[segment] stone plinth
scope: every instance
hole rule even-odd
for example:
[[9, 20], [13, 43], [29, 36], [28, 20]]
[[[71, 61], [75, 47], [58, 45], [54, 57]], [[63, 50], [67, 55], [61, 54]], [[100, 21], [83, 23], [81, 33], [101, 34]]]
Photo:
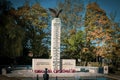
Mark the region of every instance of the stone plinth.
[[32, 69], [34, 72], [40, 70], [40, 71], [44, 71], [46, 67], [47, 68], [50, 70], [51, 70], [51, 59], [32, 59]]

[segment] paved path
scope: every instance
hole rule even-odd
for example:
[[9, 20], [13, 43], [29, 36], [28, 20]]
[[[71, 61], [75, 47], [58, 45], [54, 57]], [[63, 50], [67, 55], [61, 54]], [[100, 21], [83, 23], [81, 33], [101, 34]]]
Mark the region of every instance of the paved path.
[[[83, 77], [88, 76], [103, 76], [103, 74], [94, 73], [86, 72], [77, 72], [75, 73], [49, 73], [49, 76], [52, 77], [57, 77], [55, 76], [60, 77], [77, 77], [78, 76], [82, 77], [85, 76]], [[16, 70], [14, 71], [11, 73], [6, 75], [8, 76], [11, 77], [36, 77], [38, 74], [40, 78], [41, 77], [42, 77], [44, 73], [35, 73], [31, 71], [33, 70]]]
[[[83, 72], [77, 72], [75, 73], [49, 73], [50, 79], [48, 80], [56, 80], [56, 75], [58, 78], [58, 80], [79, 80], [81, 78], [86, 77], [84, 78], [89, 77], [87, 78], [92, 77], [94, 78], [102, 76], [105, 77], [113, 78], [117, 80], [120, 80], [120, 76], [119, 75], [115, 75], [111, 74], [107, 75], [97, 73]], [[11, 77], [19, 77], [20, 79], [20, 76], [22, 80], [37, 80], [37, 78], [36, 78], [38, 74], [39, 78], [39, 80], [43, 80], [42, 76], [43, 78], [43, 73], [35, 73], [31, 71], [33, 70], [16, 70], [11, 73], [6, 75], [6, 76]]]
[[104, 75], [107, 77], [112, 78], [118, 80], [120, 80], [120, 75], [110, 74], [108, 75]]

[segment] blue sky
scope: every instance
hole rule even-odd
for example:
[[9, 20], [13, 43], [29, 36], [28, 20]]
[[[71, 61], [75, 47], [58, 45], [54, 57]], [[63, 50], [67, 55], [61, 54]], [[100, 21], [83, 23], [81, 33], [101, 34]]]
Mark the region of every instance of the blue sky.
[[[101, 8], [107, 12], [107, 14], [108, 14], [113, 11], [117, 11], [117, 21], [120, 20], [120, 0], [83, 0], [85, 3], [86, 5], [88, 2], [88, 1], [92, 2], [95, 1], [99, 4]], [[36, 2], [37, 1], [39, 1], [43, 7], [48, 8], [53, 8], [57, 6], [57, 1], [59, 0], [27, 0], [31, 2], [29, 3], [32, 4]], [[13, 4], [13, 6], [19, 7], [17, 6], [22, 6], [25, 1], [26, 0], [10, 0]]]
[[117, 11], [117, 20], [120, 20], [120, 0], [97, 0], [97, 1], [102, 9], [104, 9], [107, 13], [108, 14], [113, 11]]

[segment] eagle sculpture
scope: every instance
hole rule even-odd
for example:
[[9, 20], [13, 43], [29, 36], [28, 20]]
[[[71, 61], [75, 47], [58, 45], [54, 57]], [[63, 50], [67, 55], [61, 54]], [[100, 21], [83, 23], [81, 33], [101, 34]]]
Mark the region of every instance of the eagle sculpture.
[[58, 19], [60, 12], [61, 14], [62, 10], [61, 8], [59, 11], [54, 10], [56, 9], [49, 8], [49, 11], [53, 13], [56, 19], [57, 17]]

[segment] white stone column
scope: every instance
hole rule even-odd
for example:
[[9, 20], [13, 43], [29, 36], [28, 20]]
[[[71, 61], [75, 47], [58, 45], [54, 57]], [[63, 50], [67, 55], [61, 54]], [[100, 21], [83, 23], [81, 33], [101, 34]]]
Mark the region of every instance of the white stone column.
[[60, 18], [55, 18], [52, 20], [51, 33], [51, 69], [52, 71], [59, 70], [60, 70], [60, 41], [61, 27], [61, 22]]

